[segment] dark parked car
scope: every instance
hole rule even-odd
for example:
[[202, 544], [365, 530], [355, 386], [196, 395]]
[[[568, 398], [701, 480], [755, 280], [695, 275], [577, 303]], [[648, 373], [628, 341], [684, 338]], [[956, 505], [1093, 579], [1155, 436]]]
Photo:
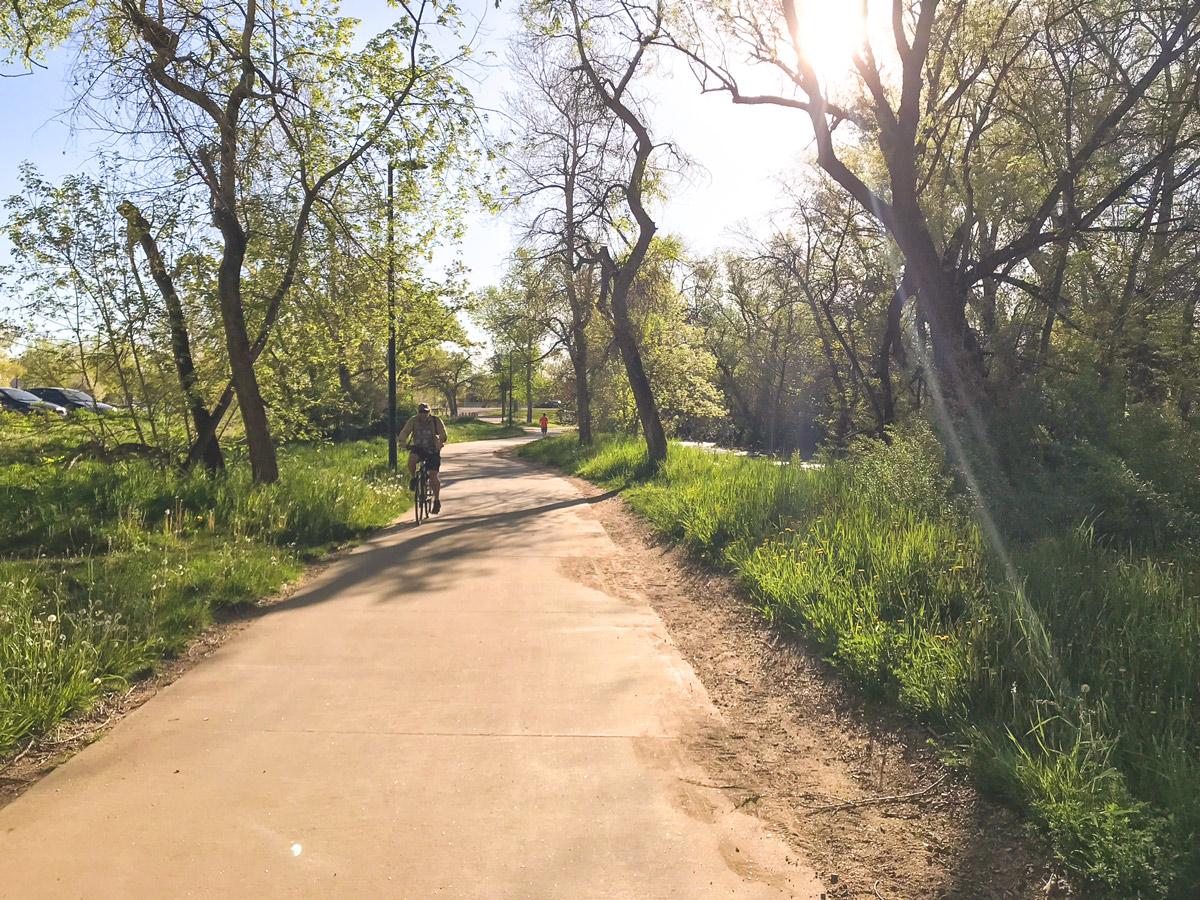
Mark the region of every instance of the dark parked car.
[[47, 414], [53, 413], [62, 416], [66, 416], [66, 409], [60, 405], [40, 398], [32, 393], [23, 390], [11, 388], [0, 388], [0, 410], [28, 414], [36, 413]]
[[97, 401], [84, 391], [62, 388], [44, 388], [32, 388], [29, 392], [48, 402], [61, 406], [68, 410], [83, 409], [98, 413], [106, 413], [119, 411], [117, 407]]

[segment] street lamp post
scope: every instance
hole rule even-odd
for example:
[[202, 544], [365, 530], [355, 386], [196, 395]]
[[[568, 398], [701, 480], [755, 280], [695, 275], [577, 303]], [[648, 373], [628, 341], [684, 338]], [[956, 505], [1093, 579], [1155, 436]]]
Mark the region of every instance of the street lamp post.
[[393, 165], [389, 160], [388, 169], [388, 187], [387, 226], [388, 258], [387, 287], [389, 335], [387, 356], [388, 374], [388, 464], [391, 471], [396, 474], [398, 466], [396, 377], [395, 275], [394, 244]]
[[508, 355], [508, 396], [507, 423], [510, 428], [513, 424], [513, 410], [515, 403], [515, 397], [512, 358], [512, 352], [510, 348]]
[[397, 396], [395, 281], [394, 218], [394, 171], [398, 168], [406, 170], [412, 178], [412, 173], [427, 168], [427, 163], [417, 159], [401, 162], [399, 166], [389, 159], [387, 179], [387, 246], [388, 260], [387, 285], [389, 337], [387, 358], [388, 372], [388, 407], [389, 467], [394, 474], [398, 468], [397, 423]]

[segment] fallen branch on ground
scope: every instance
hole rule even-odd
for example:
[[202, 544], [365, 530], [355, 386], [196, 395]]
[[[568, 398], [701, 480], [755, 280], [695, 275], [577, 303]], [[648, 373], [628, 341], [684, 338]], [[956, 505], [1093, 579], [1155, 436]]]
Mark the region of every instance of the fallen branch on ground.
[[31, 751], [36, 741], [31, 739], [24, 749], [7, 762], [0, 766], [0, 774], [11, 768]]
[[930, 792], [939, 785], [947, 778], [949, 773], [945, 773], [934, 782], [919, 790], [904, 794], [867, 798], [861, 800], [847, 801], [842, 801], [836, 804], [809, 809], [808, 816], [820, 812], [833, 811], [891, 802], [903, 802], [915, 799]]

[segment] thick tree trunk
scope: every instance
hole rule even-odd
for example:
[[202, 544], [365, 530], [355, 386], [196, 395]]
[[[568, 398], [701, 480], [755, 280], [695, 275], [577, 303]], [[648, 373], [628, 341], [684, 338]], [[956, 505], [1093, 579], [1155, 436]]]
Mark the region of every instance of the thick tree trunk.
[[[593, 442], [591, 399], [588, 364], [589, 350], [588, 346], [587, 327], [590, 321], [592, 305], [590, 301], [594, 296], [592, 277], [594, 267], [585, 268], [588, 279], [582, 294], [576, 281], [577, 275], [571, 265], [571, 252], [569, 248], [567, 257], [563, 262], [563, 274], [566, 293], [572, 316], [570, 339], [567, 347], [575, 375], [578, 435], [581, 446], [591, 446]], [[573, 220], [568, 216], [569, 235], [574, 235]]]
[[346, 400], [350, 401], [354, 399], [355, 395], [351, 374], [349, 368], [344, 361], [339, 361], [337, 368], [339, 383], [340, 388]]
[[[628, 177], [623, 186], [625, 201], [637, 225], [637, 237], [619, 267], [606, 248], [601, 251], [602, 276], [601, 307], [604, 303], [605, 285], [611, 289], [611, 321], [615, 339], [622, 356], [641, 422], [649, 459], [656, 463], [666, 460], [667, 448], [665, 434], [650, 384], [643, 365], [628, 309], [628, 295], [656, 233], [656, 225], [646, 209], [643, 200], [648, 164], [655, 145], [646, 126], [624, 99], [624, 89], [642, 61], [642, 51], [653, 41], [649, 33], [641, 38], [647, 42], [630, 60], [623, 79], [616, 83], [608, 76], [602, 77], [595, 68], [589, 55], [589, 43], [579, 19], [577, 6], [572, 5], [575, 44], [579, 54], [579, 62], [599, 101], [621, 120], [635, 139], [635, 150]], [[661, 7], [655, 12], [654, 33], [661, 26], [663, 11]]]
[[209, 436], [203, 444], [199, 454], [207, 470], [211, 472], [216, 472], [224, 469], [224, 459], [216, 434], [216, 429], [220, 424], [212, 420], [207, 410], [201, 405], [193, 408], [193, 419], [198, 435], [203, 434]]
[[219, 216], [219, 225], [225, 239], [225, 246], [218, 274], [218, 291], [234, 388], [241, 411], [253, 478], [258, 484], [271, 484], [278, 480], [278, 468], [275, 450], [270, 436], [265, 407], [256, 377], [253, 354], [244, 316], [241, 293], [241, 270], [247, 243], [246, 236], [238, 223], [226, 213]]
[[634, 273], [618, 273], [612, 280], [611, 312], [613, 333], [623, 360], [646, 442], [648, 458], [659, 463], [667, 458], [667, 442], [649, 380], [646, 374], [628, 310], [627, 299]]
[[[967, 291], [946, 268], [931, 234], [920, 201], [914, 143], [921, 115], [920, 93], [922, 53], [914, 52], [904, 64], [904, 84], [899, 117], [881, 130], [879, 142], [890, 177], [891, 206], [884, 205], [836, 156], [824, 111], [818, 111], [813, 123], [818, 127], [819, 163], [886, 226], [905, 260], [904, 282], [927, 326], [927, 343], [931, 353], [934, 384], [949, 401], [969, 404], [979, 398], [983, 384], [982, 355], [966, 320]], [[936, 3], [922, 8], [917, 43], [927, 42]], [[814, 84], [810, 93], [819, 92]]]
[[233, 401], [235, 395], [232, 381], [226, 387], [210, 415], [204, 428], [198, 430], [189, 452], [186, 462], [187, 467], [193, 466], [202, 459], [207, 451], [208, 444], [216, 440], [216, 432]]
[[949, 398], [967, 402], [977, 399], [982, 387], [982, 363], [966, 320], [966, 293], [958, 290], [950, 274], [945, 271], [932, 239], [923, 225], [913, 219], [921, 213], [914, 201], [911, 215], [905, 216], [905, 204], [896, 204], [904, 225], [892, 231], [905, 258], [905, 280], [910, 282], [915, 292], [915, 300], [928, 326], [928, 336], [934, 365], [942, 392]]
[[581, 446], [592, 446], [593, 440], [590, 387], [588, 379], [588, 349], [586, 335], [582, 327], [574, 330], [574, 345], [571, 349], [571, 358], [575, 376], [578, 436]]

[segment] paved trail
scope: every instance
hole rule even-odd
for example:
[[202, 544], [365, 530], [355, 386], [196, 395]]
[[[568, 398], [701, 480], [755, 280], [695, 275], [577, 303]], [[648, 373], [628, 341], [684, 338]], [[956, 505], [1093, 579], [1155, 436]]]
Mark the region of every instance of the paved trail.
[[499, 441], [447, 448], [445, 513], [417, 529], [407, 520], [374, 536], [129, 716], [111, 732], [0, 811], [0, 899], [124, 900], [330, 898], [653, 900], [660, 898], [817, 898], [822, 888], [806, 867], [755, 818], [735, 810], [689, 757], [688, 746], [720, 723], [709, 699], [650, 607], [584, 587], [567, 573], [615, 549], [577, 491], [564, 479], [494, 456]]

